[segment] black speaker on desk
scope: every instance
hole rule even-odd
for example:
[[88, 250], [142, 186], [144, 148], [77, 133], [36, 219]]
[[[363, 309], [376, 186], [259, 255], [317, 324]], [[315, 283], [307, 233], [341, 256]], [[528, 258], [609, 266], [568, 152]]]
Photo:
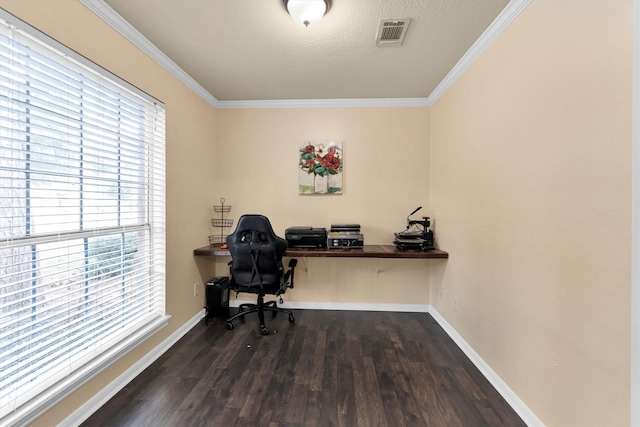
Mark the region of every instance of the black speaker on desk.
[[222, 317], [227, 318], [229, 314], [229, 276], [218, 276], [209, 280], [206, 284], [206, 309], [205, 324], [208, 324], [208, 320], [215, 317]]

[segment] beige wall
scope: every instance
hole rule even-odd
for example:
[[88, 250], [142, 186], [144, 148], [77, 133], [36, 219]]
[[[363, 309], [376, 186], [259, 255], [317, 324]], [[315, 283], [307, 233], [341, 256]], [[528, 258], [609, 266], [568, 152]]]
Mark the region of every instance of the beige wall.
[[[0, 0], [0, 6], [167, 103], [167, 312], [173, 317], [168, 327], [36, 421], [35, 426], [57, 424], [199, 311], [204, 300], [192, 297], [192, 284], [225, 270], [224, 262], [192, 257], [193, 248], [207, 244], [210, 206], [225, 196], [235, 219], [242, 213], [262, 213], [270, 217], [278, 234], [291, 225], [329, 226], [333, 222], [361, 222], [367, 243], [389, 243], [393, 232], [403, 228], [406, 215], [419, 204], [435, 219], [438, 244], [452, 255], [448, 261], [389, 260], [307, 260], [300, 265], [296, 289], [287, 294], [287, 300], [309, 302], [432, 304], [544, 422], [551, 426], [624, 425], [629, 423], [630, 122], [631, 0], [535, 0], [433, 108], [220, 110], [216, 111], [74, 0]], [[343, 196], [297, 196], [297, 141], [342, 139], [345, 159]]]
[[167, 327], [37, 420], [33, 425], [52, 426], [63, 419], [195, 315], [203, 306], [203, 291], [198, 298], [193, 298], [193, 283], [202, 282], [202, 271], [197, 268], [192, 253], [193, 248], [204, 245], [209, 231], [209, 206], [212, 200], [211, 194], [217, 194], [212, 167], [215, 156], [214, 136], [216, 132], [216, 119], [215, 110], [157, 64], [124, 39], [76, 0], [0, 0], [0, 6], [114, 73], [164, 102], [167, 110], [167, 265], [166, 312], [173, 317]]
[[[192, 255], [193, 249], [206, 244], [210, 228], [210, 207], [223, 197], [233, 206], [232, 217], [237, 218], [241, 213], [260, 212], [269, 216], [280, 235], [287, 226], [310, 224], [323, 227], [335, 222], [361, 222], [368, 243], [390, 243], [394, 232], [404, 228], [406, 215], [420, 204], [427, 215], [428, 139], [428, 108], [389, 109], [235, 110], [217, 112], [167, 72], [97, 18], [76, 0], [0, 0], [0, 6], [114, 73], [163, 101], [167, 109], [167, 313], [172, 316], [170, 325], [37, 420], [34, 425], [50, 426], [62, 420], [195, 315], [203, 307], [203, 295], [193, 298], [193, 283], [201, 283], [216, 271], [222, 275], [226, 269], [224, 263]], [[300, 263], [296, 290], [287, 294], [288, 300], [315, 302], [428, 304], [428, 260], [358, 260], [329, 262], [309, 259]], [[297, 195], [297, 141], [338, 139], [343, 141], [345, 158], [344, 195], [323, 197]]]
[[439, 243], [452, 254], [448, 262], [432, 270], [431, 303], [544, 423], [550, 426], [609, 426], [629, 424], [630, 269], [631, 181], [631, 61], [632, 25], [630, 0], [534, 0], [431, 109], [430, 204], [438, 220]]
[[[232, 206], [231, 218], [237, 219], [243, 213], [262, 213], [270, 218], [276, 233], [283, 235], [286, 227], [306, 225], [329, 228], [332, 223], [360, 223], [367, 244], [392, 244], [394, 232], [402, 230], [406, 224], [406, 217], [416, 206], [423, 206], [421, 214], [428, 215], [428, 157], [429, 110], [425, 108], [318, 108], [314, 109], [268, 109], [220, 110], [219, 119], [215, 178], [221, 193]], [[355, 303], [428, 304], [428, 265], [442, 261], [420, 260], [345, 260], [310, 258], [301, 263], [296, 279], [297, 288], [286, 295], [289, 301]], [[338, 140], [343, 142], [344, 168], [343, 176], [344, 192], [340, 195], [299, 195], [297, 186], [298, 141]], [[216, 271], [225, 272], [224, 261], [218, 261]]]

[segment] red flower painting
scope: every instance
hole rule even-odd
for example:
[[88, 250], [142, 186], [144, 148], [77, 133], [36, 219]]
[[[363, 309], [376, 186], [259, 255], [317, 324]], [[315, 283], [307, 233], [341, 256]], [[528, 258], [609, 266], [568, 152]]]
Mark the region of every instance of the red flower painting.
[[[342, 146], [341, 142], [317, 142], [315, 143], [301, 143], [299, 146], [299, 169], [307, 175], [314, 179], [314, 186], [307, 179], [300, 178], [306, 181], [306, 183], [299, 182], [300, 194], [331, 193], [342, 193], [342, 180], [341, 176], [343, 168], [342, 151]], [[326, 187], [318, 190], [315, 182], [319, 177], [325, 179], [318, 181], [320, 185]], [[331, 181], [334, 185], [330, 185], [327, 178], [332, 176], [335, 177]]]

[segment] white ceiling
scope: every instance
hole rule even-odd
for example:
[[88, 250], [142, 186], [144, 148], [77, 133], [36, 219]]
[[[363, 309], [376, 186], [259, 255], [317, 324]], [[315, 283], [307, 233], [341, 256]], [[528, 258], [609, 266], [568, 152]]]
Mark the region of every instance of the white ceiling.
[[[127, 37], [157, 58], [184, 73], [218, 102], [283, 100], [428, 99], [453, 73], [457, 64], [472, 61], [471, 55], [488, 44], [525, 7], [529, 0], [450, 0], [332, 0], [331, 8], [319, 24], [306, 28], [293, 22], [280, 0], [80, 0]], [[375, 39], [380, 19], [412, 18], [402, 46], [375, 47]], [[127, 29], [130, 23], [136, 30]]]

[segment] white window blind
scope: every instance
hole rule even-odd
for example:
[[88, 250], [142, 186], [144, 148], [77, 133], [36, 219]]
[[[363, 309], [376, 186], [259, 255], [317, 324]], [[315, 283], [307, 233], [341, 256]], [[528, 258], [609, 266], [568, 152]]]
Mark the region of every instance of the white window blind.
[[0, 213], [0, 425], [22, 424], [34, 418], [165, 323], [165, 138], [164, 105], [21, 22], [0, 9]]

